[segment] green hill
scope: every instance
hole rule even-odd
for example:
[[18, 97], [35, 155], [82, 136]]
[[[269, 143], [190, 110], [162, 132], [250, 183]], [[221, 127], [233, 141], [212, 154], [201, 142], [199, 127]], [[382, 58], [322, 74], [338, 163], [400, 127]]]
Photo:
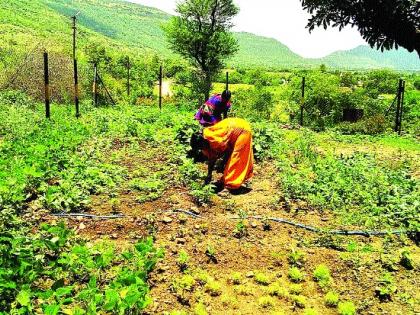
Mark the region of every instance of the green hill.
[[[61, 50], [69, 53], [71, 48], [71, 16], [80, 11], [78, 18], [79, 33], [78, 38], [79, 47], [91, 42], [103, 42], [110, 50], [135, 52], [139, 53], [154, 52], [164, 57], [171, 56], [160, 26], [169, 19], [170, 15], [156, 9], [120, 0], [13, 0], [15, 1], [0, 1], [0, 49], [0, 57], [6, 58], [17, 51], [26, 51], [36, 43], [40, 42], [50, 50]], [[230, 65], [273, 67], [304, 67], [317, 66], [322, 63], [330, 67], [345, 68], [379, 68], [386, 67], [398, 69], [420, 70], [420, 62], [416, 53], [411, 54], [403, 50], [382, 53], [363, 46], [354, 49], [349, 51], [337, 52], [321, 59], [306, 59], [294, 53], [287, 47], [274, 39], [267, 38], [248, 33], [236, 33], [240, 48], [237, 55], [230, 61]]]
[[326, 57], [321, 59], [322, 62], [333, 67], [348, 68], [383, 68], [383, 67], [396, 69], [413, 70], [420, 70], [420, 60], [417, 53], [410, 53], [406, 50], [402, 48], [395, 50], [381, 52], [368, 46], [359, 46], [351, 50], [336, 52]]

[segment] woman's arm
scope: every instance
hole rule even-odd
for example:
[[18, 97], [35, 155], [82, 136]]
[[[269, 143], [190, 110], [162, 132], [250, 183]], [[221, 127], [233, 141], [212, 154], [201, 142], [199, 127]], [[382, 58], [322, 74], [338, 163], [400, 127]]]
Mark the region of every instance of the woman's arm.
[[207, 185], [211, 183], [212, 179], [212, 175], [214, 168], [216, 160], [209, 160], [208, 163], [208, 173], [205, 181], [205, 185]]

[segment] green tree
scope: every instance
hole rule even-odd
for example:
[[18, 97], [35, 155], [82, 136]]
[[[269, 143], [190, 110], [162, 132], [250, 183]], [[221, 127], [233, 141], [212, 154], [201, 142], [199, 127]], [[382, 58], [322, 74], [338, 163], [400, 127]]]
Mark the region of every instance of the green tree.
[[360, 0], [356, 1], [352, 0], [301, 0], [304, 9], [312, 15], [307, 26], [311, 32], [317, 26], [322, 26], [326, 29], [330, 25], [341, 29], [347, 25], [356, 26], [364, 39], [372, 46], [382, 50], [402, 46], [411, 52], [415, 50], [420, 56], [420, 2], [415, 0]]
[[239, 11], [238, 7], [234, 5], [233, 0], [185, 0], [177, 4], [177, 10], [178, 16], [173, 17], [164, 28], [165, 33], [171, 49], [185, 58], [198, 70], [196, 72], [197, 92], [202, 93], [207, 100], [209, 96], [213, 80], [224, 65], [224, 61], [235, 54], [238, 49], [238, 45], [230, 30], [232, 26], [232, 19]]

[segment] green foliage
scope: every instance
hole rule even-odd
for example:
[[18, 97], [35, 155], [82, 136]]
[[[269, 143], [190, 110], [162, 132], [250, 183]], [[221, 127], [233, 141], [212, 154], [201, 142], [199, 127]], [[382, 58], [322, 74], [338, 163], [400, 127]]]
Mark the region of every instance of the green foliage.
[[230, 281], [235, 285], [237, 285], [241, 284], [242, 280], [242, 274], [238, 272], [233, 272], [235, 273], [232, 273], [230, 277]]
[[188, 268], [188, 264], [190, 260], [188, 253], [183, 250], [182, 249], [179, 253], [178, 260], [177, 258], [177, 263], [181, 270], [182, 271], [186, 271]]
[[288, 275], [290, 279], [294, 282], [302, 282], [304, 279], [304, 274], [296, 267], [291, 267], [288, 272]]
[[[363, 0], [356, 9], [353, 2], [349, 0], [343, 1], [338, 4], [331, 0], [312, 1], [302, 0], [303, 8], [311, 14], [307, 27], [311, 31], [316, 27], [323, 26], [324, 30], [329, 26], [337, 26], [341, 29], [348, 25], [356, 26], [364, 39], [373, 47], [383, 50], [401, 46], [411, 51], [415, 50], [420, 54], [420, 48], [418, 42], [419, 37], [416, 31], [419, 27], [420, 23], [419, 21], [420, 15], [417, 4], [411, 1], [401, 0], [391, 1], [387, 0], [383, 0], [373, 3], [367, 0]], [[393, 30], [389, 30], [389, 25], [393, 25], [398, 24]], [[397, 13], [395, 10], [396, 6], [400, 8]]]
[[298, 307], [301, 308], [305, 308], [307, 303], [307, 298], [301, 295], [291, 295], [290, 297], [292, 302]]
[[414, 268], [414, 261], [412, 256], [409, 250], [408, 249], [404, 249], [401, 251], [400, 258], [400, 264], [405, 268], [408, 270], [413, 270]]
[[375, 292], [379, 299], [382, 301], [392, 300], [392, 295], [397, 292], [397, 288], [394, 282], [394, 279], [390, 273], [384, 273], [378, 281], [378, 285], [375, 290]]
[[[359, 153], [347, 156], [322, 155], [310, 149], [314, 143], [310, 140], [296, 139], [293, 144], [286, 152], [278, 166], [281, 186], [287, 198], [305, 200], [311, 205], [321, 208], [327, 208], [340, 213], [348, 222], [373, 226], [385, 223], [394, 226], [404, 226], [418, 229], [418, 224], [414, 213], [419, 195], [418, 186], [411, 174], [409, 161], [391, 166], [387, 163], [379, 161], [369, 154]], [[290, 163], [290, 154], [294, 163]]]
[[238, 9], [231, 0], [215, 1], [200, 1], [186, 0], [177, 4], [177, 9], [178, 16], [172, 17], [170, 21], [164, 29], [171, 49], [185, 58], [198, 70], [197, 77], [199, 83], [199, 90], [207, 100], [209, 96], [212, 82], [218, 73], [223, 67], [225, 60], [233, 55], [238, 49], [236, 41], [230, 32], [232, 18], [238, 13]]
[[288, 255], [288, 259], [289, 263], [293, 266], [301, 267], [304, 263], [305, 259], [305, 254], [302, 252], [294, 248], [293, 247], [291, 251]]
[[352, 301], [348, 301], [338, 302], [338, 313], [341, 315], [356, 315], [356, 308]]
[[318, 282], [321, 287], [325, 287], [325, 286], [329, 285], [332, 280], [332, 279], [329, 268], [325, 265], [321, 264], [322, 265], [318, 265], [314, 271], [313, 275], [315, 280]]
[[208, 293], [212, 296], [220, 296], [222, 292], [221, 288], [221, 284], [218, 282], [213, 280], [209, 280], [211, 281], [208, 281], [204, 288], [206, 290], [204, 291]]
[[39, 232], [33, 233], [25, 229], [5, 231], [1, 233], [0, 240], [1, 261], [2, 269], [0, 273], [0, 293], [2, 297], [0, 304], [0, 311], [28, 314], [32, 312], [34, 306], [39, 305], [46, 314], [54, 314], [68, 310], [81, 314], [86, 312], [93, 313], [103, 309], [117, 313], [138, 312], [142, 310], [150, 303], [149, 290], [147, 283], [148, 274], [162, 256], [162, 252], [155, 249], [152, 240], [148, 239], [136, 244], [134, 248], [122, 253], [116, 253], [112, 245], [99, 243], [93, 246], [75, 238], [62, 222], [57, 225], [42, 225]]
[[257, 272], [254, 277], [255, 281], [259, 284], [264, 285], [269, 285], [271, 281], [269, 277], [265, 274], [260, 272]]
[[272, 297], [268, 296], [263, 296], [258, 299], [258, 305], [263, 308], [273, 308], [275, 305], [275, 301]]
[[388, 70], [376, 70], [368, 73], [364, 85], [369, 95], [376, 97], [380, 94], [396, 94], [398, 87], [398, 81], [399, 77], [398, 73], [393, 72]]
[[339, 294], [336, 293], [332, 291], [329, 291], [325, 296], [325, 304], [329, 307], [336, 307], [338, 305], [339, 301]]

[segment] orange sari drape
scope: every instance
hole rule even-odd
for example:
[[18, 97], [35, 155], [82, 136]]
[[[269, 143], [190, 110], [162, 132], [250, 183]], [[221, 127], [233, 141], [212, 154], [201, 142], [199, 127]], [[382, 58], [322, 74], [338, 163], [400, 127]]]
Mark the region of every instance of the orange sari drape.
[[205, 128], [203, 132], [204, 138], [210, 142], [210, 149], [203, 153], [208, 156], [209, 160], [214, 161], [225, 153], [229, 153], [229, 159], [225, 167], [223, 179], [225, 187], [229, 189], [236, 189], [240, 188], [242, 184], [253, 176], [253, 164], [252, 131], [249, 123], [242, 119], [238, 118], [228, 118], [218, 123], [213, 126]]

